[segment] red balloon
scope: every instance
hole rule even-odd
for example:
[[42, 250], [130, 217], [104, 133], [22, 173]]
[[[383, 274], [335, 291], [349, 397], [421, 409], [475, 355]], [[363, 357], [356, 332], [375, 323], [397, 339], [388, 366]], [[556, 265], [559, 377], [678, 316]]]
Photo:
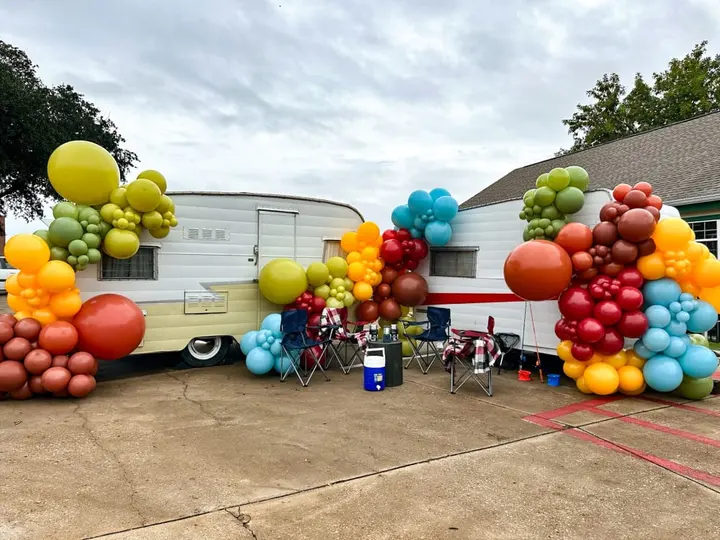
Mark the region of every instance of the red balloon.
[[595, 304], [590, 294], [586, 289], [579, 287], [572, 287], [563, 292], [558, 301], [558, 306], [561, 313], [565, 318], [572, 320], [581, 320], [591, 316]]
[[[398, 277], [392, 284], [392, 294], [398, 304], [411, 307], [421, 305], [424, 301], [428, 293], [428, 286], [426, 280], [420, 275], [416, 273], [408, 273]], [[382, 316], [382, 305], [380, 313]]]
[[392, 284], [398, 276], [398, 271], [392, 268], [385, 267], [381, 270], [382, 282], [388, 284]]
[[24, 366], [29, 373], [35, 375], [40, 375], [49, 368], [52, 366], [52, 356], [48, 351], [41, 349], [36, 349], [29, 352], [24, 359]]
[[85, 397], [93, 391], [96, 387], [96, 381], [94, 377], [88, 374], [79, 374], [72, 377], [69, 382], [67, 387], [68, 393], [74, 397], [79, 398]]
[[618, 274], [617, 278], [623, 286], [633, 287], [638, 289], [642, 288], [644, 283], [644, 279], [641, 273], [634, 267], [630, 267], [625, 269]]
[[397, 235], [397, 231], [390, 229], [386, 230], [382, 234], [383, 241], [391, 240], [392, 239], [396, 239]]
[[364, 301], [357, 305], [355, 309], [355, 316], [358, 322], [372, 322], [378, 319], [379, 315], [378, 310], [378, 303], [371, 301]]
[[603, 355], [613, 355], [621, 351], [624, 347], [624, 340], [622, 336], [616, 328], [607, 328], [604, 337], [598, 342], [594, 344], [596, 351]]
[[568, 254], [572, 255], [578, 252], [588, 251], [593, 243], [593, 234], [591, 229], [587, 226], [581, 223], [573, 222], [566, 225], [562, 228], [555, 238], [555, 242], [566, 250]]
[[426, 242], [422, 239], [412, 239], [410, 242], [411, 249], [410, 253], [413, 260], [417, 261], [421, 261], [427, 256], [429, 252], [429, 248]]
[[42, 377], [38, 375], [34, 375], [29, 378], [28, 382], [28, 386], [30, 390], [33, 394], [43, 394], [47, 392], [42, 384]]
[[642, 181], [635, 184], [635, 186], [631, 189], [636, 190], [637, 190], [643, 193], [648, 197], [652, 196], [653, 189], [651, 184], [647, 182]]
[[96, 367], [97, 360], [87, 352], [78, 352], [71, 356], [68, 363], [68, 368], [73, 375], [86, 374], [92, 374]]
[[409, 230], [403, 228], [396, 231], [396, 239], [402, 242], [405, 241], [409, 241], [413, 238]]
[[613, 191], [613, 197], [619, 202], [623, 202], [625, 197], [633, 188], [629, 184], [623, 183], [616, 186]]
[[32, 392], [27, 381], [20, 389], [13, 391], [9, 394], [12, 399], [21, 400], [28, 399], [32, 397]]
[[311, 312], [316, 313], [321, 313], [326, 306], [326, 300], [320, 297], [313, 297], [311, 301], [310, 308]]
[[640, 309], [643, 304], [643, 296], [641, 291], [635, 287], [623, 286], [615, 297], [615, 300], [623, 311], [635, 311]]
[[657, 208], [647, 205], [644, 209], [651, 213], [656, 223], [659, 221], [661, 216], [660, 212]]
[[145, 333], [145, 319], [141, 310], [136, 304], [126, 297], [115, 294], [103, 294], [84, 302], [80, 310], [73, 320], [73, 324], [76, 328], [79, 336], [78, 349], [87, 352], [100, 359], [109, 360], [115, 360], [131, 354], [141, 342]]
[[42, 326], [40, 322], [32, 318], [26, 318], [17, 322], [14, 328], [15, 337], [25, 338], [31, 343], [36, 340], [42, 328]]
[[376, 287], [374, 294], [378, 299], [383, 300], [389, 297], [391, 293], [391, 285], [384, 283], [382, 283]]
[[572, 332], [571, 328], [567, 323], [567, 322], [564, 318], [557, 321], [555, 327], [555, 334], [561, 341], [572, 340], [575, 338], [575, 334]]
[[4, 357], [8, 360], [22, 361], [25, 357], [32, 349], [32, 345], [27, 339], [20, 337], [14, 337], [3, 346], [3, 351]]
[[390, 298], [381, 302], [378, 309], [380, 317], [389, 321], [394, 321], [400, 318], [402, 314], [400, 304], [394, 299]]
[[647, 204], [647, 200], [648, 198], [646, 194], [639, 190], [633, 189], [626, 195], [623, 201], [624, 204], [631, 208], [644, 208]]
[[617, 233], [624, 239], [633, 243], [638, 243], [649, 240], [654, 231], [656, 222], [654, 216], [647, 210], [643, 208], [633, 208], [621, 216], [617, 225]]
[[396, 263], [402, 260], [404, 254], [401, 242], [396, 239], [391, 239], [383, 242], [380, 248], [380, 257], [385, 261], [389, 263]]
[[577, 329], [577, 336], [583, 341], [587, 343], [594, 343], [599, 341], [605, 336], [605, 327], [601, 322], [593, 318], [586, 318], [579, 322]]
[[657, 210], [661, 210], [663, 204], [662, 200], [659, 196], [655, 195], [650, 195], [647, 199], [647, 204], [652, 207], [656, 208]]
[[52, 367], [61, 367], [65, 368], [68, 366], [69, 360], [69, 356], [65, 355], [58, 355], [53, 358]]
[[573, 254], [571, 257], [572, 264], [574, 269], [579, 272], [583, 272], [588, 270], [592, 268], [593, 264], [593, 259], [591, 255], [586, 251], [581, 251]]
[[46, 350], [53, 355], [67, 354], [74, 349], [78, 341], [78, 333], [74, 326], [70, 323], [65, 321], [56, 321], [45, 326], [39, 334], [38, 343], [40, 347]]
[[413, 259], [409, 259], [404, 263], [405, 269], [410, 270], [416, 270], [419, 265], [418, 261]]
[[620, 319], [622, 315], [622, 311], [619, 305], [614, 300], [603, 300], [596, 305], [593, 311], [594, 317], [603, 324], [607, 326], [611, 326], [617, 323]]
[[584, 343], [573, 343], [571, 349], [571, 353], [574, 358], [579, 361], [587, 361], [591, 359], [594, 353], [594, 351], [591, 345]]
[[62, 367], [51, 367], [42, 374], [41, 380], [44, 387], [47, 391], [54, 393], [64, 391], [72, 376], [71, 372], [67, 369]]
[[572, 265], [570, 257], [564, 249], [555, 243], [544, 240], [532, 240], [518, 245], [508, 256], [504, 264], [504, 275], [505, 281], [511, 291], [518, 296], [526, 300], [535, 301], [548, 300], [558, 297], [568, 286], [572, 277]]
[[640, 311], [630, 311], [623, 314], [617, 325], [618, 330], [625, 338], [639, 338], [648, 330], [649, 324], [647, 317]]
[[0, 322], [0, 346], [6, 343], [14, 337], [14, 332], [13, 327], [8, 324], [4, 322]]
[[17, 361], [9, 360], [0, 363], [0, 392], [12, 392], [20, 389], [27, 382], [28, 374], [23, 364]]
[[0, 323], [4, 323], [10, 325], [8, 326], [14, 327], [18, 321], [17, 320], [13, 315], [9, 314], [0, 314]]

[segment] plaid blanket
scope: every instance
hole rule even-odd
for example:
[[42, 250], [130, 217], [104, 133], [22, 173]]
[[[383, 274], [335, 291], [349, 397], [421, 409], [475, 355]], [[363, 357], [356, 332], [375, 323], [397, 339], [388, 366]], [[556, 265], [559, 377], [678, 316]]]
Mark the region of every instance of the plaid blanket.
[[496, 346], [493, 338], [488, 335], [484, 335], [476, 339], [464, 339], [456, 337], [451, 338], [443, 351], [442, 360], [443, 365], [446, 371], [450, 371], [451, 364], [457, 356], [466, 360], [471, 360], [474, 373], [479, 374], [487, 372], [493, 367], [500, 356], [500, 352]]
[[[326, 339], [330, 338], [340, 340], [348, 340], [356, 342], [360, 348], [364, 348], [369, 338], [369, 331], [364, 329], [354, 333], [349, 333], [343, 324], [339, 309], [333, 308], [325, 308], [321, 316], [320, 327], [329, 327], [322, 330], [321, 336]], [[330, 328], [334, 326], [339, 328]]]

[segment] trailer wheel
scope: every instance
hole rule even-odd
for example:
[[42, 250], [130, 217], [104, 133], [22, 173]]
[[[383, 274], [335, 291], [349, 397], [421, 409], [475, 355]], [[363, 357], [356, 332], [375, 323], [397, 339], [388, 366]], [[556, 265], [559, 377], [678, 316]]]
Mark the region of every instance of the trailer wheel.
[[232, 345], [232, 340], [227, 337], [216, 336], [210, 337], [194, 338], [190, 341], [185, 349], [180, 353], [184, 364], [191, 367], [209, 367], [219, 365], [224, 363]]

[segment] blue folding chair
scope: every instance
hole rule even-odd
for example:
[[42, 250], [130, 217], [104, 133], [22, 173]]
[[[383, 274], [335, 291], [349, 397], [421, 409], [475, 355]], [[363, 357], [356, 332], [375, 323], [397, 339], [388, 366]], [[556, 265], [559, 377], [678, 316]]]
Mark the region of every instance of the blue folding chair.
[[[405, 330], [412, 326], [421, 326], [426, 327], [422, 333], [416, 336], [408, 336], [408, 340], [413, 350], [412, 356], [405, 366], [407, 370], [414, 359], [417, 362], [423, 374], [427, 374], [433, 363], [437, 360], [441, 360], [442, 349], [450, 338], [451, 312], [448, 308], [427, 307], [427, 320], [419, 322], [401, 320]], [[425, 345], [426, 352], [424, 356], [421, 352], [423, 345]], [[438, 349], [436, 343], [441, 343], [441, 349]], [[428, 360], [424, 359], [427, 355]]]
[[[281, 345], [284, 356], [299, 360], [290, 362], [290, 368], [281, 374], [281, 381], [285, 381], [292, 368], [304, 388], [308, 385], [316, 370], [320, 369], [326, 380], [330, 380], [321, 364], [326, 353], [331, 340], [324, 337], [318, 341], [308, 336], [307, 332], [308, 328], [315, 328], [308, 326], [308, 315], [306, 310], [289, 310], [281, 313], [281, 330], [283, 334]], [[311, 370], [302, 360], [303, 354], [307, 351], [312, 360], [312, 366]]]

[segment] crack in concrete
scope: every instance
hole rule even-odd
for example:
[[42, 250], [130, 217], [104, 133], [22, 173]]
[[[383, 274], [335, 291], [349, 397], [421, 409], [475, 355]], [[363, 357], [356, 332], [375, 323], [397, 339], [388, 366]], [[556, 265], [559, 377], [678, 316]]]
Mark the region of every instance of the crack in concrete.
[[77, 403], [76, 407], [73, 413], [80, 417], [83, 421], [81, 427], [90, 437], [94, 444], [113, 461], [118, 467], [122, 476], [130, 491], [129, 503], [131, 508], [138, 516], [140, 520], [141, 526], [145, 526], [147, 519], [138, 505], [136, 501], [137, 492], [129, 475], [125, 467], [120, 460], [117, 454], [103, 445], [97, 436], [89, 426], [89, 419], [85, 414], [80, 411], [81, 403]]
[[202, 402], [190, 398], [187, 394], [189, 387], [189, 382], [181, 379], [175, 376], [169, 372], [165, 371], [164, 373], [169, 377], [183, 385], [183, 398], [189, 402], [197, 406], [203, 414], [209, 418], [214, 422], [216, 426], [220, 426], [221, 424], [220, 420], [217, 417], [207, 410]]
[[251, 528], [250, 524], [252, 519], [250, 515], [242, 513], [241, 507], [235, 507], [232, 509], [225, 509], [225, 511], [229, 513], [234, 518], [251, 534], [254, 540], [258, 540], [257, 533]]

